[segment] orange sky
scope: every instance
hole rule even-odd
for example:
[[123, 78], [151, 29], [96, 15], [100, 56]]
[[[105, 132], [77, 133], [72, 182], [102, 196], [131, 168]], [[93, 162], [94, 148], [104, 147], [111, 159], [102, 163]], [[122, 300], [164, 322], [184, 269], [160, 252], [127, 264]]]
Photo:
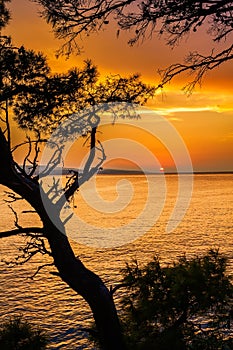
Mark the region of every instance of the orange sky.
[[[23, 44], [28, 48], [43, 51], [48, 57], [54, 72], [61, 72], [71, 67], [81, 65], [84, 59], [89, 58], [98, 66], [102, 75], [113, 73], [119, 73], [123, 75], [137, 72], [141, 73], [144, 80], [151, 83], [158, 82], [157, 70], [175, 62], [181, 62], [184, 55], [190, 51], [197, 50], [205, 54], [209, 53], [212, 45], [211, 38], [202, 31], [190, 37], [179, 46], [173, 50], [166, 46], [162, 39], [154, 38], [134, 47], [128, 47], [127, 42], [127, 35], [121, 34], [117, 40], [115, 29], [110, 27], [106, 31], [83, 40], [84, 53], [78, 57], [74, 55], [67, 61], [63, 58], [55, 59], [55, 50], [59, 48], [60, 42], [54, 39], [51, 29], [37, 14], [36, 5], [27, 0], [12, 0], [12, 20], [8, 30], [11, 34], [14, 42], [19, 45]], [[197, 90], [188, 98], [181, 90], [184, 83], [184, 77], [181, 77], [165, 88], [163, 95], [159, 95], [150, 103], [150, 107], [156, 110], [170, 121], [180, 134], [189, 150], [195, 171], [233, 171], [233, 67], [232, 61], [215, 70], [204, 80], [202, 88]], [[169, 169], [173, 165], [169, 155], [162, 151], [154, 139], [149, 145], [147, 137], [141, 135], [138, 140], [143, 143], [154, 152], [162, 164]], [[69, 162], [72, 163], [72, 156]]]

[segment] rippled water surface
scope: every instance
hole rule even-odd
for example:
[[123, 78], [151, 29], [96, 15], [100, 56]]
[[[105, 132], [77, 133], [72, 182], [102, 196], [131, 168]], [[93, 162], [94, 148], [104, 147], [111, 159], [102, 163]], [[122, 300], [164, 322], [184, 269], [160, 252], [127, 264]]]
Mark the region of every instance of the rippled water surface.
[[[76, 253], [88, 267], [100, 275], [108, 286], [113, 285], [120, 279], [120, 269], [124, 267], [126, 262], [130, 262], [133, 258], [137, 258], [141, 263], [146, 262], [156, 254], [166, 263], [174, 260], [183, 253], [191, 256], [204, 253], [210, 248], [218, 248], [229, 257], [229, 272], [233, 274], [233, 227], [232, 223], [233, 195], [233, 175], [195, 175], [191, 202], [186, 214], [179, 226], [171, 233], [166, 233], [166, 226], [176, 201], [178, 188], [177, 176], [167, 174], [166, 179], [167, 192], [165, 204], [162, 213], [152, 228], [135, 241], [119, 247], [110, 249], [89, 247], [72, 240], [72, 245]], [[88, 307], [83, 300], [70, 289], [58, 277], [51, 274], [52, 267], [44, 268], [33, 280], [30, 278], [39, 266], [47, 262], [46, 258], [38, 256], [31, 261], [23, 265], [10, 268], [2, 261], [0, 265], [0, 315], [1, 319], [13, 314], [21, 314], [34, 323], [42, 326], [48, 333], [51, 339], [50, 349], [91, 349], [90, 345], [87, 340], [87, 334], [81, 329], [89, 325], [91, 314]], [[143, 207], [147, 197], [147, 182], [144, 176], [127, 176], [127, 181], [131, 181], [132, 191], [130, 189], [131, 201], [119, 213], [107, 214], [100, 213], [88, 207], [86, 203], [78, 197], [75, 200], [76, 210], [81, 219], [91, 224], [106, 227], [116, 227], [123, 226], [138, 216]], [[117, 198], [116, 185], [124, 176], [98, 176], [97, 187], [104, 200], [113, 201]], [[25, 240], [21, 237], [1, 238], [1, 260], [13, 260], [19, 253], [18, 249]], [[0, 226], [1, 231], [14, 227], [14, 215], [2, 200], [6, 197], [3, 186], [1, 189]], [[29, 213], [23, 214], [22, 211], [27, 210], [26, 204], [16, 203], [14, 207], [20, 214], [21, 223], [35, 226], [38, 221], [35, 214]], [[87, 232], [87, 240], [92, 239], [91, 232]], [[118, 195], [129, 196], [128, 190]], [[78, 227], [72, 227], [73, 231], [78, 231]], [[145, 222], [141, 228], [144, 234]]]

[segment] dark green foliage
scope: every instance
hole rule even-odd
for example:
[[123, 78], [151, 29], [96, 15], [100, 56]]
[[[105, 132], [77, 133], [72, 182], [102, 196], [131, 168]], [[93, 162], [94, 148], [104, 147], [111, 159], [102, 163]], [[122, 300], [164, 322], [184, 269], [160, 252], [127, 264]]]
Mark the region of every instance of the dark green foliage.
[[158, 257], [141, 269], [136, 261], [123, 271], [124, 281], [127, 285], [127, 292], [122, 301], [124, 313], [123, 320], [127, 340], [130, 348], [141, 349], [175, 350], [190, 349], [224, 349], [232, 349], [232, 339], [226, 339], [226, 335], [229, 330], [233, 331], [231, 315], [233, 303], [233, 286], [226, 272], [226, 259], [216, 251], [211, 250], [207, 255], [189, 260], [184, 256], [171, 266], [161, 267]]
[[45, 349], [48, 343], [48, 339], [46, 335], [39, 328], [35, 328], [26, 321], [22, 320], [22, 317], [18, 316], [12, 318], [4, 323], [0, 327], [0, 350], [41, 350]]

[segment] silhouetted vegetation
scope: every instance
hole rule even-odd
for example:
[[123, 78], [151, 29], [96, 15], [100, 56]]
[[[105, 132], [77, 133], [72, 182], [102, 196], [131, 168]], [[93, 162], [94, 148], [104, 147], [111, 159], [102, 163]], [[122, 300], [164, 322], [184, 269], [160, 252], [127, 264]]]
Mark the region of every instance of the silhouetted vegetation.
[[[52, 26], [56, 36], [65, 39], [66, 44], [62, 47], [62, 51], [69, 55], [72, 50], [77, 50], [80, 38], [97, 32], [108, 27], [113, 22], [117, 27], [117, 37], [121, 31], [130, 31], [132, 36], [128, 43], [132, 45], [142, 40], [148, 39], [155, 35], [163, 38], [167, 44], [173, 47], [180, 44], [182, 39], [192, 33], [196, 33], [203, 28], [213, 41], [213, 50], [207, 55], [200, 53], [195, 50], [186, 56], [184, 63], [174, 63], [166, 69], [161, 72], [161, 81], [158, 87], [161, 87], [172, 80], [176, 76], [187, 71], [193, 78], [185, 87], [186, 91], [191, 92], [196, 84], [201, 83], [203, 76], [209, 71], [214, 69], [225, 62], [229, 61], [233, 59], [233, 46], [230, 40], [228, 43], [233, 31], [233, 2], [228, 0], [205, 1], [175, 0], [93, 0], [89, 1], [67, 0], [55, 1], [57, 0], [32, 0], [42, 5], [42, 14]], [[217, 47], [221, 42], [220, 52]]]
[[[85, 62], [83, 68], [75, 68], [64, 74], [51, 74], [45, 55], [27, 49], [23, 46], [16, 47], [9, 36], [4, 36], [1, 31], [0, 38], [0, 167], [0, 184], [8, 188], [8, 199], [11, 204], [21, 200], [26, 200], [31, 206], [34, 213], [38, 215], [41, 222], [41, 226], [24, 227], [20, 225], [16, 211], [11, 207], [15, 220], [15, 229], [0, 233], [0, 238], [16, 235], [23, 235], [22, 244], [27, 236], [26, 246], [22, 247], [20, 255], [15, 259], [14, 264], [22, 264], [28, 261], [37, 254], [47, 255], [51, 261], [46, 266], [55, 265], [62, 280], [85, 299], [91, 308], [101, 341], [102, 347], [108, 350], [112, 349], [119, 350], [124, 348], [119, 321], [111, 293], [99, 276], [85, 267], [79, 257], [75, 256], [65, 231], [65, 224], [69, 217], [62, 221], [60, 214], [64, 205], [68, 202], [72, 202], [74, 194], [84, 182], [88, 181], [98, 170], [106, 158], [103, 147], [97, 138], [97, 131], [100, 121], [100, 114], [107, 109], [96, 108], [98, 104], [122, 102], [142, 104], [154, 94], [154, 88], [143, 83], [137, 73], [129, 77], [111, 76], [100, 82], [97, 68], [89, 61]], [[59, 165], [62, 161], [63, 138], [72, 137], [72, 132], [79, 131], [79, 135], [86, 138], [86, 145], [89, 152], [83, 172], [71, 171], [71, 175], [62, 190], [64, 194], [60, 196], [61, 192], [58, 188], [56, 180], [45, 194], [38, 176], [38, 167], [41, 150], [48, 140], [50, 133], [65, 120], [73, 117], [75, 122], [58, 135], [57, 143], [50, 145], [54, 152], [47, 164], [43, 173], [40, 178], [47, 175]], [[13, 115], [19, 127], [27, 132], [25, 142], [17, 144], [11, 131], [11, 119]], [[8, 1], [1, 0], [1, 8], [4, 12], [1, 16], [0, 29], [4, 28], [9, 20], [9, 12], [6, 6]], [[24, 160], [19, 164], [14, 157], [15, 153], [20, 147], [25, 151]], [[122, 107], [119, 113], [119, 117], [126, 117], [127, 109]], [[79, 118], [73, 115], [79, 111]], [[49, 211], [45, 209], [49, 204]], [[40, 270], [41, 265], [35, 273]]]
[[157, 257], [142, 268], [136, 261], [126, 267], [123, 272], [123, 285], [127, 286], [122, 301], [122, 319], [125, 331], [125, 335], [129, 349], [166, 350], [192, 350], [204, 350], [233, 349], [233, 286], [232, 281], [226, 271], [227, 259], [217, 251], [212, 250], [204, 256], [187, 259], [185, 255], [172, 265], [163, 267]]
[[47, 336], [40, 328], [32, 326], [31, 324], [26, 321], [20, 316], [15, 316], [6, 321], [0, 325], [0, 349], [3, 350], [43, 350], [47, 348], [48, 340]]
[[[143, 83], [137, 74], [127, 78], [118, 76], [107, 77], [105, 81], [99, 81], [97, 68], [89, 61], [85, 62], [83, 68], [75, 68], [64, 74], [52, 74], [44, 55], [22, 47], [15, 47], [10, 37], [0, 35], [0, 103], [1, 119], [0, 140], [0, 183], [9, 189], [8, 196], [11, 203], [24, 199], [29, 203], [42, 222], [40, 227], [24, 227], [19, 224], [17, 213], [12, 209], [15, 219], [16, 230], [1, 232], [0, 238], [16, 235], [27, 236], [28, 240], [21, 256], [16, 261], [21, 264], [28, 261], [38, 253], [46, 254], [57, 269], [57, 273], [63, 281], [86, 300], [92, 311], [102, 347], [108, 350], [117, 350], [124, 349], [119, 322], [111, 292], [102, 281], [100, 277], [85, 267], [79, 257], [74, 254], [67, 236], [63, 234], [65, 224], [60, 220], [60, 212], [65, 202], [71, 200], [76, 190], [97, 171], [105, 159], [104, 151], [96, 138], [96, 130], [99, 124], [98, 115], [82, 115], [79, 127], [83, 134], [89, 137], [89, 155], [85, 169], [85, 177], [75, 172], [63, 188], [65, 196], [60, 200], [56, 181], [46, 194], [42, 192], [37, 173], [41, 145], [47, 143], [47, 135], [65, 119], [70, 117], [73, 113], [106, 102], [129, 102], [142, 104], [154, 94], [154, 88]], [[128, 266], [125, 280], [129, 285], [128, 290], [131, 294], [123, 300], [127, 313], [127, 330], [129, 343], [134, 347], [143, 346], [145, 350], [169, 340], [174, 345], [176, 340], [182, 347], [195, 334], [197, 342], [204, 339], [194, 332], [194, 328], [189, 323], [192, 317], [202, 312], [208, 312], [216, 309], [216, 314], [222, 317], [217, 321], [226, 320], [225, 310], [231, 297], [232, 287], [225, 275], [225, 260], [218, 257], [214, 252], [207, 257], [189, 262], [185, 258], [172, 268], [162, 268], [157, 260], [149, 264], [145, 270], [140, 270], [138, 266]], [[79, 14], [78, 4], [83, 7], [86, 2], [72, 0], [62, 1], [38, 1], [52, 13], [46, 12], [47, 18], [58, 32], [68, 35], [73, 32], [65, 28], [57, 29], [61, 24], [70, 23], [75, 17], [66, 18], [65, 8], [75, 10], [75, 15]], [[31, 327], [19, 320], [10, 321], [7, 327], [2, 329], [1, 337], [2, 341], [8, 337], [16, 341], [34, 341], [33, 350], [38, 346], [46, 346], [38, 331], [32, 331]], [[20, 128], [32, 133], [22, 145], [16, 145], [12, 139], [10, 117], [13, 113]], [[7, 0], [0, 0], [1, 15], [0, 29], [4, 28], [10, 19], [6, 6]], [[46, 173], [60, 164], [61, 156], [60, 149], [56, 148]], [[13, 152], [21, 146], [27, 147], [22, 165], [16, 162]], [[94, 10], [105, 9], [99, 5], [114, 5], [115, 1], [94, 1]], [[54, 224], [45, 209], [44, 202], [49, 205], [59, 227]], [[112, 13], [107, 6], [105, 14], [99, 17], [103, 24], [107, 24], [107, 15]], [[224, 1], [224, 7], [218, 14], [219, 19], [228, 8], [230, 1]], [[204, 61], [197, 65], [197, 72], [200, 67], [213, 68]], [[231, 58], [231, 50], [225, 52], [226, 60], [222, 55], [222, 62]], [[141, 1], [141, 8], [149, 10], [145, 3]], [[18, 328], [20, 335], [10, 336]], [[123, 7], [133, 1], [123, 1]], [[220, 341], [214, 332], [214, 341]], [[90, 17], [90, 24], [96, 25]], [[93, 160], [98, 159], [97, 167]], [[194, 72], [196, 68], [191, 61]], [[221, 63], [221, 59], [214, 64]], [[179, 16], [184, 14], [183, 9]]]

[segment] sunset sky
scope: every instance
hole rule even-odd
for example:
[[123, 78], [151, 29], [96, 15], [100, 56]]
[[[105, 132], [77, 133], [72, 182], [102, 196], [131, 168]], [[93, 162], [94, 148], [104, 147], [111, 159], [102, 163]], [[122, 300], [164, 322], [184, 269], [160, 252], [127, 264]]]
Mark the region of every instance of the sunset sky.
[[[127, 75], [137, 72], [141, 73], [143, 81], [157, 84], [159, 79], [157, 72], [158, 68], [164, 68], [172, 63], [181, 62], [184, 56], [191, 51], [198, 51], [204, 54], [209, 54], [212, 47], [211, 37], [206, 34], [204, 29], [184, 40], [180, 45], [172, 50], [165, 43], [163, 39], [153, 38], [133, 47], [128, 46], [127, 41], [131, 34], [121, 34], [117, 40], [116, 35], [116, 28], [110, 26], [105, 31], [87, 38], [83, 38], [83, 53], [78, 56], [73, 55], [68, 61], [63, 58], [55, 59], [55, 52], [62, 43], [54, 38], [51, 28], [37, 15], [38, 7], [28, 0], [12, 0], [11, 8], [12, 14], [11, 25], [6, 29], [11, 35], [15, 44], [41, 51], [47, 55], [53, 72], [62, 72], [74, 66], [80, 66], [85, 59], [89, 58], [97, 65], [102, 76], [109, 74], [116, 74]], [[197, 88], [190, 97], [186, 96], [181, 89], [187, 81], [188, 77], [180, 77], [165, 88], [163, 94], [158, 94], [149, 104], [150, 108], [156, 111], [172, 123], [183, 139], [189, 151], [195, 171], [233, 171], [233, 62], [228, 62], [212, 72], [205, 79], [201, 88]], [[139, 141], [147, 140], [145, 145], [154, 152], [165, 169], [172, 169], [172, 161], [167, 151], [165, 152], [154, 140], [149, 141], [146, 136], [140, 135]]]

